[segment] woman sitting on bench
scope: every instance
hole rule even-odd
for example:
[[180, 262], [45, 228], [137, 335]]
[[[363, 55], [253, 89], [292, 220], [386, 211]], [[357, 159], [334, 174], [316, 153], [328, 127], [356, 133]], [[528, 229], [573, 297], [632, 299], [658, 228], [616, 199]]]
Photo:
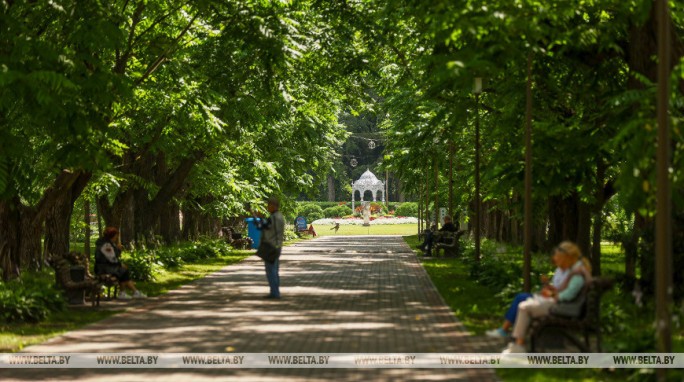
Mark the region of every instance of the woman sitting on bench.
[[[508, 338], [514, 323], [515, 323], [518, 311], [518, 305], [529, 298], [533, 297], [533, 293], [521, 292], [516, 295], [504, 316], [505, 320], [501, 327], [484, 332], [486, 336], [496, 338]], [[558, 265], [560, 257], [555, 252], [552, 257], [552, 261], [556, 268], [550, 283], [546, 275], [541, 275], [542, 287], [539, 293], [543, 296], [551, 296], [554, 290], [559, 290], [564, 284], [569, 273], [569, 269], [563, 269]]]
[[140, 298], [148, 297], [136, 288], [135, 284], [130, 278], [130, 273], [126, 266], [120, 262], [121, 250], [122, 246], [119, 239], [119, 232], [117, 228], [113, 227], [107, 227], [104, 231], [103, 236], [96, 241], [95, 264], [95, 272], [98, 276], [102, 274], [107, 274], [115, 276], [118, 280], [120, 286], [119, 299], [127, 299], [131, 298], [124, 290], [125, 287], [133, 292], [133, 297]]
[[548, 315], [551, 307], [560, 302], [571, 301], [581, 292], [584, 285], [591, 277], [591, 267], [587, 259], [582, 257], [579, 247], [572, 242], [566, 241], [554, 249], [554, 257], [557, 264], [561, 269], [569, 272], [562, 285], [558, 288], [550, 288], [543, 294], [536, 294], [519, 304], [517, 316], [514, 323], [512, 336], [516, 339], [511, 343], [502, 353], [526, 353], [525, 338], [532, 318]]

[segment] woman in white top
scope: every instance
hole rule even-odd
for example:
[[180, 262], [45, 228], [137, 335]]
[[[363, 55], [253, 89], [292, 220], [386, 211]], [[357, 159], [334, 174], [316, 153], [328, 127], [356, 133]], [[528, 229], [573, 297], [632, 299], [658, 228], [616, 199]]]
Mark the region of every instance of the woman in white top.
[[502, 353], [526, 353], [525, 338], [532, 318], [548, 315], [551, 307], [562, 301], [571, 301], [581, 292], [583, 287], [591, 278], [591, 267], [587, 259], [583, 258], [577, 245], [566, 240], [554, 249], [554, 255], [557, 259], [558, 266], [569, 272], [560, 288], [550, 289], [545, 293], [529, 298], [518, 305], [518, 314], [513, 329], [512, 336], [516, 339]]

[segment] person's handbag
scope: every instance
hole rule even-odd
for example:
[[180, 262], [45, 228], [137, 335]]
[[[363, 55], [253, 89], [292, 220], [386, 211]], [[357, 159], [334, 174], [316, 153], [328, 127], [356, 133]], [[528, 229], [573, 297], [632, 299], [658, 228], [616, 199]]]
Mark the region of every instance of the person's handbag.
[[571, 301], [559, 302], [550, 307], [550, 314], [563, 317], [570, 318], [579, 318], [583, 313], [584, 307], [586, 302], [587, 294], [586, 290], [584, 290], [579, 293], [577, 297]]
[[[268, 263], [273, 263], [277, 260], [280, 255], [280, 249], [273, 244], [264, 240], [261, 240], [260, 244], [257, 250], [256, 255], [265, 261], [270, 262]], [[278, 235], [276, 222], [274, 220], [273, 224], [276, 240]]]
[[280, 249], [268, 242], [262, 240], [257, 250], [256, 255], [265, 261], [270, 263], [274, 263], [278, 258], [280, 253]]

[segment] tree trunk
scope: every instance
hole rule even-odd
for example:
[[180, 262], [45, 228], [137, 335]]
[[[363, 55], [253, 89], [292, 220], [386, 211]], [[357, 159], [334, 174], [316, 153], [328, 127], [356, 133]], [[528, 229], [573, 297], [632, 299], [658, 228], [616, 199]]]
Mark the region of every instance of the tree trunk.
[[196, 239], [199, 235], [199, 223], [197, 214], [195, 210], [190, 208], [183, 208], [183, 224], [182, 235], [184, 240], [190, 241]]
[[563, 220], [562, 218], [563, 233], [562, 240], [571, 240], [576, 241], [578, 237], [579, 215], [579, 195], [574, 191], [571, 196], [563, 199]]
[[335, 181], [333, 176], [328, 174], [327, 179], [328, 202], [334, 202], [335, 200]]
[[41, 249], [42, 225], [34, 223], [37, 212], [35, 208], [19, 205], [20, 213], [19, 249], [19, 253], [21, 269], [40, 270], [44, 262]]
[[547, 251], [554, 247], [553, 246], [558, 244], [552, 244], [553, 242], [549, 240], [546, 230], [547, 225], [551, 223], [543, 219], [540, 220], [534, 230], [534, 234], [532, 246], [531, 250], [534, 251], [542, 250], [543, 251]]
[[90, 245], [91, 245], [90, 241], [91, 235], [91, 216], [90, 211], [91, 213], [90, 200], [84, 200], [84, 217], [85, 229], [84, 248], [84, 252], [89, 258], [91, 253]]
[[591, 256], [592, 274], [595, 276], [601, 276], [601, 240], [603, 221], [600, 213], [594, 215], [593, 222], [593, 243], [591, 252]]
[[[41, 267], [43, 262], [40, 243], [42, 227], [53, 206], [66, 194], [70, 194], [70, 189], [85, 174], [90, 178], [90, 173], [74, 172], [64, 169], [56, 178], [52, 185], [45, 190], [40, 200], [36, 206], [24, 206], [17, 196], [8, 200], [0, 201], [0, 266], [2, 267], [3, 279], [7, 280], [19, 275], [21, 270], [26, 267], [37, 269]], [[66, 235], [68, 241], [69, 225], [67, 222], [66, 229]], [[49, 241], [46, 234], [46, 248]]]
[[169, 244], [177, 242], [181, 238], [179, 208], [175, 202], [171, 202], [162, 213], [160, 219], [160, 233], [166, 243]]
[[45, 223], [45, 246], [48, 256], [56, 256], [63, 257], [70, 252], [70, 226], [74, 203], [84, 190], [92, 175], [92, 173], [80, 172], [78, 177], [69, 188], [65, 190], [55, 199], [53, 204], [48, 207]]
[[581, 201], [578, 196], [575, 200], [577, 204], [577, 235], [575, 240], [583, 255], [588, 256], [591, 252], [591, 242], [590, 238], [591, 232], [591, 207], [589, 204]]
[[434, 206], [436, 226], [439, 228], [440, 224], [439, 197], [439, 177], [438, 166], [435, 160], [433, 160], [434, 174], [434, 201], [435, 205]]
[[110, 227], [115, 227], [119, 230], [121, 242], [124, 246], [129, 247], [135, 240], [135, 214], [134, 191], [129, 189], [117, 195], [110, 214], [105, 214], [105, 226]]
[[607, 184], [605, 180], [607, 167], [607, 163], [601, 158], [597, 158], [597, 173], [596, 171], [597, 187], [595, 197], [595, 205], [593, 209], [593, 242], [591, 255], [592, 269], [592, 273], [597, 276], [601, 276], [601, 240], [603, 221], [602, 214], [602, 210], [608, 200], [614, 195], [615, 191], [610, 180]]
[[397, 182], [398, 196], [398, 200], [400, 203], [404, 203], [406, 199], [403, 191], [401, 179], [398, 179]]
[[514, 217], [509, 218], [510, 229], [510, 233], [511, 239], [510, 243], [514, 245], [518, 245], [520, 242], [520, 225], [519, 220]]
[[563, 216], [562, 199], [558, 196], [550, 196], [548, 199], [548, 216], [549, 224], [548, 239], [549, 247], [554, 247], [563, 240]]
[[638, 245], [642, 230], [641, 228], [644, 224], [644, 218], [637, 213], [634, 214], [632, 229], [629, 236], [625, 237], [622, 243], [622, 246], [625, 251], [625, 272], [626, 284], [625, 282], [626, 291], [631, 291], [636, 280], [636, 270], [638, 258]]
[[20, 209], [19, 211], [20, 202], [18, 198], [6, 201], [0, 201], [0, 268], [2, 268], [2, 277], [5, 282], [18, 276], [20, 271], [20, 259], [19, 254], [20, 238], [19, 234], [20, 230]]

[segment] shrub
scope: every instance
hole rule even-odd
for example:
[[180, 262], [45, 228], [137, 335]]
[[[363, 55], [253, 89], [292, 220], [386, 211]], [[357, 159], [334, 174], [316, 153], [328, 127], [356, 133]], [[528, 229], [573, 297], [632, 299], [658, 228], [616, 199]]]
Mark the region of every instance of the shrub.
[[418, 207], [417, 203], [413, 202], [407, 202], [400, 204], [395, 210], [395, 216], [412, 217], [417, 217], [418, 215]]
[[162, 266], [167, 269], [178, 267], [186, 263], [191, 263], [206, 259], [215, 258], [228, 255], [232, 253], [233, 249], [229, 243], [221, 239], [202, 239], [194, 242], [186, 243], [175, 246], [162, 248], [152, 252], [149, 256], [154, 259], [157, 264]]
[[284, 240], [287, 241], [291, 240], [296, 239], [299, 237], [296, 232], [292, 229], [286, 229], [284, 233]]
[[335, 206], [337, 207], [332, 207], [326, 208], [323, 212], [325, 218], [337, 218], [352, 214], [351, 208], [346, 206]]
[[501, 255], [497, 253], [497, 244], [495, 241], [483, 239], [481, 242], [481, 257], [479, 262], [474, 261], [474, 242], [470, 241], [466, 241], [464, 247], [464, 262], [467, 264], [470, 278], [482, 284], [490, 286], [498, 290], [504, 290], [510, 285], [520, 285], [522, 272], [522, 264], [520, 258]]
[[164, 268], [168, 269], [172, 268], [176, 268], [184, 264], [182, 252], [178, 247], [171, 247], [167, 248], [164, 248], [156, 252], [158, 261], [162, 264]]
[[11, 281], [6, 283], [0, 282], [0, 321], [9, 322], [29, 322], [34, 323], [43, 320], [53, 312], [63, 310], [66, 304], [61, 291], [55, 285], [54, 274], [50, 273], [43, 273], [39, 274], [25, 274], [20, 279]]
[[323, 209], [319, 205], [312, 203], [306, 203], [308, 204], [303, 204], [299, 206], [298, 211], [298, 215], [306, 217], [308, 223], [309, 223], [315, 220], [324, 218]]
[[233, 251], [230, 245], [223, 240], [208, 240], [204, 239], [189, 243], [182, 247], [183, 259], [188, 262], [193, 262], [206, 259], [215, 258], [227, 255]]
[[520, 265], [515, 262], [502, 260], [495, 256], [483, 256], [479, 262], [475, 262], [472, 258], [468, 262], [470, 278], [482, 284], [490, 286], [496, 289], [504, 289], [507, 285], [516, 283], [519, 279], [522, 272]]
[[158, 260], [154, 251], [143, 249], [138, 249], [128, 252], [124, 252], [121, 262], [128, 267], [131, 279], [138, 281], [151, 281], [155, 280], [156, 276], [163, 269], [163, 264]]
[[385, 208], [384, 204], [376, 202], [371, 202], [370, 205], [371, 214], [384, 214], [385, 210]]

